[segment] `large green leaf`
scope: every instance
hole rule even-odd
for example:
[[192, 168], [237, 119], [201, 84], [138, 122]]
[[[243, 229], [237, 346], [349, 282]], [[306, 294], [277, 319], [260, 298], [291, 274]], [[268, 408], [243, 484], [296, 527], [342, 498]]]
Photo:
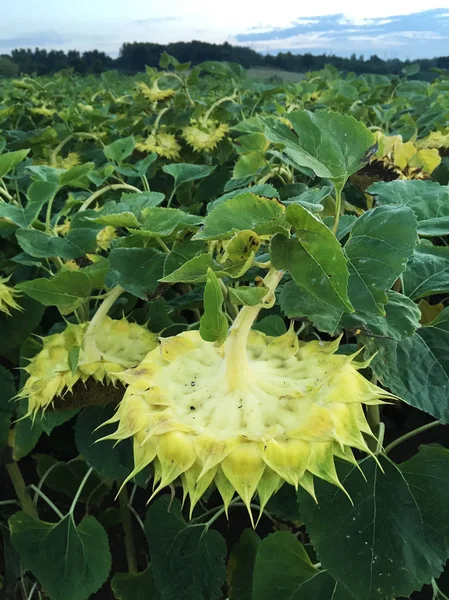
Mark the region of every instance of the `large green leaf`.
[[382, 206], [366, 212], [355, 223], [352, 228], [349, 239], [344, 248], [348, 261], [348, 268], [350, 273], [349, 284], [349, 298], [355, 309], [365, 313], [385, 315], [386, 293], [404, 270], [417, 242], [416, 219], [411, 209], [404, 206]]
[[416, 215], [418, 223], [418, 234], [425, 236], [443, 236], [449, 234], [449, 186], [440, 186], [437, 182], [416, 180], [396, 180], [388, 182], [378, 182], [370, 186], [367, 191], [374, 196], [377, 203], [383, 205], [405, 205], [410, 207]]
[[30, 149], [25, 149], [7, 153], [0, 155], [0, 179], [6, 175], [10, 171], [21, 162], [24, 160], [30, 151]]
[[430, 243], [426, 242], [418, 245], [408, 263], [403, 276], [404, 293], [411, 298], [415, 300], [429, 296], [433, 294], [449, 292], [449, 247], [443, 246], [432, 246]]
[[158, 280], [162, 278], [165, 258], [165, 254], [156, 250], [149, 248], [119, 248], [112, 250], [109, 256], [111, 271], [109, 275], [109, 284], [116, 284], [120, 285], [127, 291], [142, 299], [146, 299], [146, 294], [155, 291], [158, 285]]
[[353, 309], [347, 295], [348, 277], [347, 261], [337, 240], [331, 231], [318, 219], [303, 207], [299, 205], [290, 205], [287, 210], [287, 218], [296, 230], [296, 237], [289, 239], [282, 235], [276, 235], [273, 239], [271, 245], [271, 257], [273, 265], [280, 270], [288, 270], [297, 283], [318, 299], [342, 310], [352, 311]]
[[166, 237], [184, 229], [190, 228], [200, 224], [203, 219], [201, 217], [184, 212], [178, 209], [156, 207], [145, 209], [145, 219], [139, 231], [136, 230], [133, 232], [148, 238], [157, 237]]
[[449, 449], [438, 446], [432, 445], [430, 446], [421, 446], [418, 453], [408, 461], [401, 464], [400, 467], [420, 508], [424, 523], [426, 536], [431, 544], [437, 551], [439, 556], [449, 557]]
[[117, 446], [113, 440], [104, 440], [97, 443], [100, 438], [115, 431], [116, 424], [99, 427], [113, 416], [115, 411], [115, 406], [111, 404], [104, 406], [93, 406], [85, 408], [78, 416], [75, 427], [75, 442], [79, 452], [90, 466], [94, 468], [96, 472], [105, 477], [121, 482], [125, 480], [133, 469], [133, 456], [131, 439], [122, 440]]
[[298, 589], [300, 585], [319, 572], [314, 568], [306, 551], [301, 543], [291, 532], [279, 531], [268, 536], [258, 545], [254, 570], [253, 593], [252, 600], [271, 600], [275, 598], [284, 599], [291, 598]]
[[221, 589], [226, 576], [225, 564], [226, 546], [224, 539], [217, 531], [200, 526], [189, 526], [181, 516], [179, 500], [175, 499], [171, 505], [169, 497], [165, 495], [150, 505], [145, 521], [145, 529], [151, 552], [154, 580], [161, 596], [161, 600], [219, 600], [223, 597]]
[[370, 458], [359, 463], [359, 468], [344, 463], [340, 471], [340, 480], [351, 498], [352, 503], [341, 490], [321, 480], [316, 482], [316, 492], [318, 503], [302, 490], [298, 494], [299, 507], [307, 529], [322, 565], [338, 581], [346, 587], [356, 600], [390, 600], [402, 596], [408, 596], [440, 573], [447, 558], [441, 551], [440, 547], [427, 537], [426, 515], [408, 482], [397, 466], [385, 459], [381, 459], [382, 471], [376, 461]]
[[371, 338], [365, 338], [365, 345], [370, 355], [377, 353], [371, 364], [371, 368], [381, 383], [409, 404], [432, 415], [445, 423], [449, 423], [449, 332], [439, 325], [422, 327], [413, 335], [400, 341]]
[[229, 600], [252, 600], [253, 578], [253, 574], [256, 557], [257, 547], [260, 542], [259, 536], [251, 529], [246, 529], [241, 536], [238, 542], [233, 547], [227, 565], [228, 596]]
[[68, 260], [84, 256], [85, 254], [94, 252], [97, 246], [96, 237], [99, 229], [83, 228], [71, 230], [65, 237], [60, 237], [52, 235], [33, 229], [20, 229], [16, 231], [16, 237], [20, 246], [28, 255], [39, 258], [58, 257]]
[[85, 517], [77, 527], [69, 514], [58, 523], [50, 523], [35, 519], [23, 512], [18, 512], [9, 519], [12, 544], [18, 552], [26, 569], [30, 570], [37, 579], [51, 600], [87, 600], [102, 586], [109, 574], [111, 562], [107, 533], [97, 520], [91, 516]]
[[385, 316], [376, 315], [359, 312], [352, 314], [344, 314], [339, 324], [339, 328], [352, 329], [361, 329], [363, 333], [380, 337], [390, 338], [396, 340], [401, 340], [412, 335], [420, 326], [421, 312], [419, 308], [412, 300], [400, 293], [391, 290], [387, 292], [387, 303], [385, 307]]
[[296, 590], [288, 600], [354, 600], [354, 597], [339, 583], [334, 580], [327, 571], [318, 571], [317, 574], [298, 586]]
[[265, 198], [248, 192], [231, 198], [220, 204], [204, 218], [204, 226], [194, 236], [193, 240], [217, 240], [231, 237], [234, 233], [244, 230], [250, 230], [260, 235], [286, 231], [288, 227], [284, 218], [285, 208], [278, 200]]
[[160, 600], [160, 595], [155, 586], [151, 565], [142, 572], [137, 574], [131, 573], [116, 573], [112, 579], [111, 584], [114, 596], [118, 600]]
[[284, 152], [299, 166], [311, 168], [317, 176], [333, 180], [336, 185], [342, 187], [349, 176], [357, 171], [364, 165], [375, 150], [375, 137], [363, 123], [357, 121], [349, 115], [341, 115], [331, 111], [319, 110], [313, 113], [306, 111], [290, 112], [288, 118], [294, 128], [294, 132], [279, 121], [272, 119], [265, 119], [265, 134], [271, 142], [285, 144]]
[[280, 307], [289, 318], [306, 318], [314, 324], [319, 330], [334, 334], [343, 329], [359, 329], [365, 334], [400, 340], [413, 334], [420, 325], [421, 312], [418, 306], [409, 298], [392, 290], [387, 291], [387, 302], [384, 316], [369, 314], [359, 311], [352, 314], [344, 313], [340, 310], [324, 302], [320, 301], [297, 285], [293, 280], [283, 286], [280, 296]]
[[75, 187], [86, 187], [89, 182], [86, 176], [94, 169], [95, 165], [93, 162], [89, 162], [76, 166], [60, 174], [59, 178], [59, 182], [60, 186], [64, 186], [69, 185]]
[[16, 287], [32, 298], [36, 300], [45, 306], [56, 306], [63, 315], [69, 314], [75, 310], [89, 298], [91, 291], [91, 283], [89, 277], [85, 274], [79, 271], [64, 271], [59, 273], [50, 279], [39, 278], [31, 281], [19, 283]]
[[177, 188], [183, 183], [204, 178], [211, 174], [215, 170], [215, 166], [180, 163], [165, 165], [162, 170], [174, 178], [174, 187]]
[[[7, 313], [0, 312], [0, 328], [2, 340], [0, 347], [0, 355], [5, 355], [17, 347], [38, 327], [45, 309], [42, 305], [31, 298], [25, 296], [18, 299], [18, 303], [21, 307], [23, 311], [13, 311], [10, 317]], [[23, 317], [26, 313], [26, 318]]]
[[48, 202], [53, 199], [58, 189], [58, 185], [56, 183], [44, 181], [34, 181], [27, 190], [28, 203], [23, 207], [14, 205], [4, 202], [0, 202], [0, 216], [9, 220], [19, 227], [26, 228], [36, 220], [43, 206]]
[[135, 146], [135, 140], [133, 136], [128, 137], [119, 139], [104, 147], [103, 151], [106, 158], [113, 161], [117, 162], [119, 164], [133, 153]]

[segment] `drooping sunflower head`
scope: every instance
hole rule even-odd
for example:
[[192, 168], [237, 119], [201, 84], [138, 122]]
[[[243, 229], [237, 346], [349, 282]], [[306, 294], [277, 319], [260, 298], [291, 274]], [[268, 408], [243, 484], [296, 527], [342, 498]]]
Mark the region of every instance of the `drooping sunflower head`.
[[16, 298], [20, 296], [20, 292], [19, 292], [13, 287], [8, 284], [10, 277], [4, 277], [0, 276], [0, 312], [6, 313], [7, 315], [11, 316], [11, 309], [16, 310], [22, 310], [21, 306], [16, 302]]
[[156, 79], [150, 88], [147, 84], [143, 82], [139, 82], [136, 84], [139, 91], [144, 97], [152, 101], [159, 102], [167, 99], [173, 96], [177, 92], [173, 89], [160, 89], [158, 85], [158, 80]]
[[372, 160], [381, 162], [386, 167], [396, 173], [399, 178], [404, 179], [421, 179], [429, 177], [441, 161], [437, 148], [423, 147], [419, 147], [411, 141], [404, 142], [401, 135], [387, 136], [380, 132], [376, 132], [378, 144], [378, 149]]
[[189, 126], [184, 128], [182, 135], [188, 144], [197, 152], [204, 150], [213, 150], [229, 131], [229, 126], [224, 123], [217, 123], [209, 121], [206, 125], [198, 123], [193, 123]]
[[222, 496], [226, 509], [236, 491], [249, 509], [252, 497], [257, 492], [261, 508], [285, 481], [296, 487], [301, 486], [314, 495], [313, 477], [319, 477], [341, 487], [334, 465], [334, 456], [354, 462], [352, 447], [369, 453], [364, 434], [372, 435], [364, 414], [363, 405], [381, 403], [380, 398], [392, 396], [364, 378], [357, 370], [366, 365], [355, 361], [355, 357], [335, 354], [339, 342], [299, 342], [293, 330], [276, 339], [251, 330], [246, 347], [233, 329], [222, 347], [203, 340], [197, 331], [184, 332], [174, 337], [161, 340], [161, 345], [148, 354], [136, 368], [122, 373], [120, 377], [129, 386], [111, 422], [119, 423], [116, 432], [106, 437], [118, 440], [133, 437], [135, 468], [129, 478], [153, 462], [155, 478], [154, 494], [180, 476], [185, 495], [190, 497], [191, 510], [213, 481]]
[[136, 143], [136, 148], [142, 152], [155, 153], [162, 157], [170, 159], [178, 159], [181, 148], [174, 135], [162, 132], [154, 134], [151, 134], [143, 141]]
[[69, 324], [63, 332], [51, 335], [43, 338], [43, 346], [39, 353], [32, 358], [25, 370], [29, 376], [18, 397], [28, 399], [28, 415], [34, 416], [41, 408], [44, 412], [57, 397], [61, 397], [67, 392], [71, 390], [78, 380], [85, 382], [91, 376], [97, 381], [114, 385], [120, 372], [137, 365], [147, 353], [157, 345], [157, 337], [139, 324], [129, 323], [126, 319], [116, 320], [105, 317], [99, 326], [89, 332], [89, 323]]

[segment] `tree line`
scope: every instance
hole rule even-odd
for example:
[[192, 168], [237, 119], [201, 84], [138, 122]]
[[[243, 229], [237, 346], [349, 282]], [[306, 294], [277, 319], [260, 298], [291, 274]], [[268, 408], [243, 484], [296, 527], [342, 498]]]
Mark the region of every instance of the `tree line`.
[[[375, 54], [369, 57], [353, 55], [347, 58], [327, 54], [315, 55], [310, 53], [298, 54], [281, 52], [276, 55], [263, 55], [247, 47], [235, 46], [228, 43], [214, 44], [198, 41], [172, 43], [164, 45], [144, 42], [124, 43], [120, 49], [119, 56], [115, 59], [103, 52], [95, 50], [87, 52], [37, 49], [15, 49], [8, 55], [0, 55], [0, 77], [14, 77], [20, 74], [50, 75], [61, 70], [70, 69], [81, 74], [96, 74], [113, 69], [130, 75], [144, 70], [146, 66], [158, 67], [161, 54], [165, 51], [182, 63], [189, 62], [194, 65], [211, 60], [236, 62], [246, 68], [255, 67], [268, 67], [290, 71], [301, 72], [320, 70], [326, 65], [330, 64], [343, 71], [361, 74], [367, 73], [399, 75], [404, 67], [411, 62], [394, 59], [383, 60]], [[412, 62], [420, 64], [420, 73], [414, 77], [431, 80], [436, 74], [435, 69], [449, 69], [449, 56], [430, 59], [420, 59]]]

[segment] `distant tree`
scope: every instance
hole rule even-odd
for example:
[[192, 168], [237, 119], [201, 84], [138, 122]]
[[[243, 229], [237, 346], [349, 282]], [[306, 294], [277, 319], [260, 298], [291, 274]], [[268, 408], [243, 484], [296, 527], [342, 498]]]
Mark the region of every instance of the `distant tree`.
[[0, 78], [8, 78], [15, 77], [19, 74], [19, 69], [17, 65], [12, 61], [10, 57], [1, 54], [0, 59]]

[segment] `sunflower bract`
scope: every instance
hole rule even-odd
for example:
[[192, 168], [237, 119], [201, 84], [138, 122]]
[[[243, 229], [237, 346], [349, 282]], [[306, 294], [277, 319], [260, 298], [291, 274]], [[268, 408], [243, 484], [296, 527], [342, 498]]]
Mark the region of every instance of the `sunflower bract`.
[[154, 494], [180, 476], [185, 494], [190, 497], [191, 510], [212, 482], [216, 484], [227, 508], [236, 491], [248, 508], [254, 493], [258, 493], [261, 510], [270, 497], [285, 482], [296, 487], [301, 486], [314, 496], [313, 475], [341, 487], [334, 465], [334, 456], [355, 462], [351, 447], [370, 453], [363, 434], [372, 435], [364, 414], [363, 404], [381, 404], [380, 398], [392, 396], [365, 379], [357, 370], [368, 364], [356, 362], [353, 356], [335, 354], [339, 342], [299, 342], [294, 330], [274, 339], [256, 331], [250, 331], [245, 358], [232, 350], [232, 333], [221, 348], [203, 340], [197, 331], [184, 332], [174, 337], [161, 340], [161, 346], [151, 351], [137, 367], [121, 374], [120, 379], [129, 384], [124, 397], [110, 423], [118, 422], [118, 429], [107, 438], [119, 440], [133, 437], [135, 468], [130, 478], [149, 464], [154, 463], [155, 481]]
[[[89, 323], [69, 324], [63, 332], [51, 335], [43, 338], [43, 348], [30, 362], [25, 369], [29, 376], [24, 386], [20, 392], [19, 397], [28, 399], [28, 414], [33, 416], [40, 410], [45, 411], [54, 400], [72, 389], [76, 382], [80, 380], [84, 382], [91, 377], [100, 382], [115, 384], [119, 373], [137, 365], [147, 353], [157, 345], [157, 339], [155, 335], [140, 325], [128, 322], [126, 319], [116, 320], [106, 317], [91, 335], [87, 335]], [[77, 363], [73, 369], [70, 353], [75, 348], [80, 348]]]
[[10, 278], [8, 277], [0, 277], [0, 312], [6, 313], [9, 317], [11, 314], [11, 309], [16, 310], [22, 310], [20, 306], [16, 301], [16, 298], [20, 296], [20, 292], [16, 291], [12, 286], [7, 285]]

